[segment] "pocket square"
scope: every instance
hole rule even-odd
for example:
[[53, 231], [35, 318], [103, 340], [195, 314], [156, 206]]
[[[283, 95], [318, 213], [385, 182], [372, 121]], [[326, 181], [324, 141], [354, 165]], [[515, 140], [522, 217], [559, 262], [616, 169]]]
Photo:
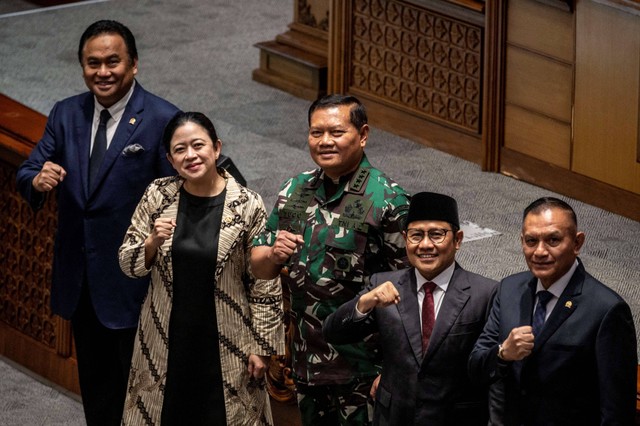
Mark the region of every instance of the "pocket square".
[[122, 154], [124, 156], [131, 156], [144, 152], [145, 150], [141, 145], [136, 143], [137, 144], [132, 144], [127, 146], [123, 149]]

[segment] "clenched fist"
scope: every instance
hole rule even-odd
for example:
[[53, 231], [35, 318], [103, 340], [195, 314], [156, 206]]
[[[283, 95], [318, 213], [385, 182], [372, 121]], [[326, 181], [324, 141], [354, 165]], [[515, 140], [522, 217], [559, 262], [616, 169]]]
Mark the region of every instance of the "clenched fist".
[[67, 173], [64, 168], [57, 164], [50, 161], [46, 161], [41, 170], [34, 178], [32, 182], [32, 185], [35, 190], [39, 192], [46, 192], [50, 191], [63, 181]]

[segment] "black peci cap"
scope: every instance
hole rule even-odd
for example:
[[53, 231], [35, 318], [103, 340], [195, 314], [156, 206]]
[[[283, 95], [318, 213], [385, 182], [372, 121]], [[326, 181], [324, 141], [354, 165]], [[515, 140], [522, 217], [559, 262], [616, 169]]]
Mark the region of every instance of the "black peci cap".
[[444, 221], [449, 223], [459, 229], [459, 223], [458, 208], [456, 200], [446, 195], [437, 193], [427, 192], [420, 192], [411, 197], [409, 210], [406, 221], [407, 228], [410, 223], [415, 221], [430, 220]]

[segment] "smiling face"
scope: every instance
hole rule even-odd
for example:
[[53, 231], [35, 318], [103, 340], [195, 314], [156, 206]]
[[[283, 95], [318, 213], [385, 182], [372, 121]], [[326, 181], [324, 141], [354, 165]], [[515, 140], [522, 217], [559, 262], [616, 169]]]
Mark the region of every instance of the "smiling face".
[[221, 142], [218, 138], [214, 143], [206, 130], [198, 124], [189, 121], [176, 128], [170, 142], [170, 151], [167, 157], [169, 161], [176, 171], [191, 184], [202, 185], [206, 185], [214, 181], [217, 176], [216, 162], [221, 150]]
[[127, 51], [126, 45], [122, 37], [118, 34], [104, 33], [88, 39], [82, 50], [82, 58], [81, 62], [85, 84], [96, 97], [101, 105], [108, 108], [124, 97], [131, 87], [137, 72], [137, 59], [131, 59]]
[[353, 105], [341, 105], [318, 109], [311, 114], [308, 142], [311, 157], [316, 164], [321, 167], [330, 178], [335, 179], [347, 175], [356, 169], [362, 158], [368, 135], [369, 128], [365, 123], [359, 131], [350, 121], [350, 111]]
[[530, 213], [524, 218], [521, 239], [523, 251], [528, 267], [536, 278], [540, 279], [543, 286], [547, 288], [568, 272], [575, 261], [584, 242], [584, 233], [578, 232], [569, 212], [561, 209], [551, 207], [536, 213]]
[[[407, 230], [403, 234], [405, 240], [408, 259], [411, 265], [414, 266], [425, 279], [431, 280], [441, 273], [455, 261], [455, 255], [461, 244], [463, 237], [463, 232], [459, 230], [453, 233], [451, 225], [447, 222], [441, 221], [425, 221], [414, 221], [409, 224]], [[444, 239], [441, 243], [437, 244], [433, 243], [427, 235], [428, 231], [437, 230], [448, 230]], [[406, 236], [419, 231], [423, 233], [424, 237], [420, 243], [412, 243]]]

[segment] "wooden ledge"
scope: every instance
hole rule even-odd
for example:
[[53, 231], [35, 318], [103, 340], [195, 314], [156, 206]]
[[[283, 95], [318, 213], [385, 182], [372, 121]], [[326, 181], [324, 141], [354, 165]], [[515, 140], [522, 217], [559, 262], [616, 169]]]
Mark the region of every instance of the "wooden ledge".
[[16, 166], [20, 165], [29, 155], [31, 151], [42, 136], [46, 125], [46, 116], [4, 95], [0, 94], [0, 159]]
[[624, 216], [635, 221], [640, 221], [640, 195], [571, 171], [525, 155], [519, 152], [503, 147], [501, 151], [501, 163], [500, 172], [506, 175], [587, 203], [613, 213]]

